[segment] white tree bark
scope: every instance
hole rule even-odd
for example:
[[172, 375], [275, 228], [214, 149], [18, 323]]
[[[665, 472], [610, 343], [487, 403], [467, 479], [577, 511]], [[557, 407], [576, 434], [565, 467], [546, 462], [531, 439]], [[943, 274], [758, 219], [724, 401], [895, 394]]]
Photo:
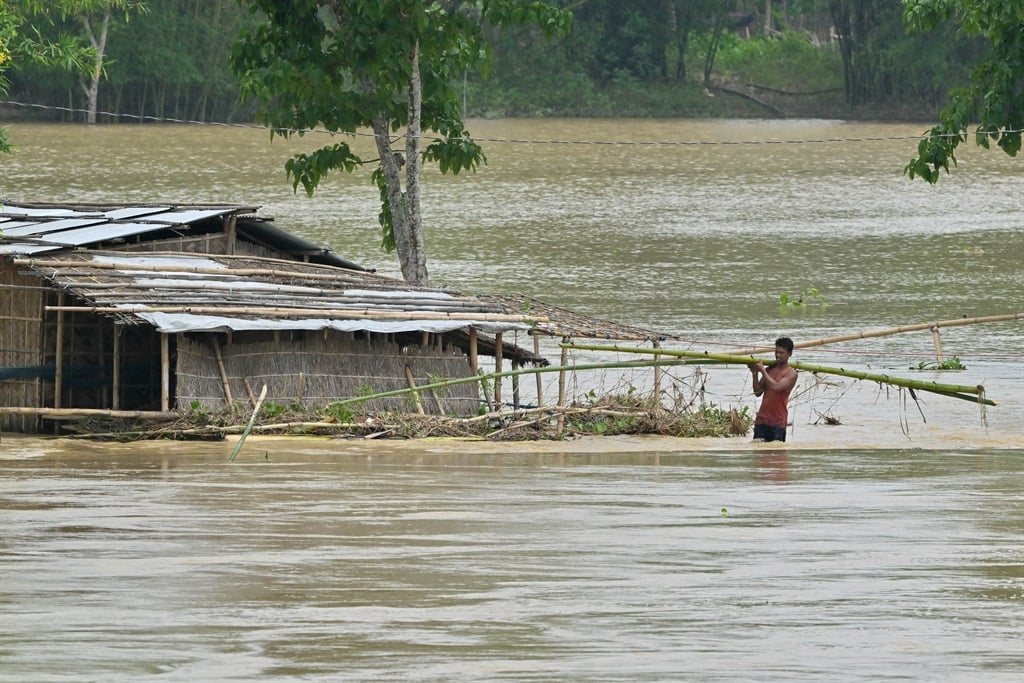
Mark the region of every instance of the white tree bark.
[[419, 68], [419, 45], [418, 40], [412, 47], [411, 72], [409, 95], [409, 118], [406, 147], [406, 204], [410, 236], [411, 258], [414, 262], [414, 277], [409, 280], [424, 285], [428, 284], [425, 244], [421, 207], [421, 158], [422, 136], [421, 122], [422, 90]]
[[87, 99], [87, 124], [94, 124], [96, 120], [99, 84], [102, 76], [106, 41], [112, 8], [110, 4], [105, 4], [103, 14], [102, 24], [98, 36], [94, 31], [88, 15], [84, 15], [80, 18], [88, 39], [96, 52], [96, 57], [87, 81], [84, 77], [80, 78], [80, 85]]
[[[391, 212], [396, 249], [403, 278], [408, 282], [425, 286], [429, 284], [420, 204], [421, 132], [421, 86], [417, 43], [413, 47], [409, 99], [409, 121], [406, 139], [406, 152], [405, 159], [393, 149], [390, 138], [389, 121], [382, 116], [375, 117], [373, 123], [376, 144], [385, 181], [385, 187]], [[403, 193], [401, 178], [401, 167], [404, 161], [406, 168], [406, 185]]]

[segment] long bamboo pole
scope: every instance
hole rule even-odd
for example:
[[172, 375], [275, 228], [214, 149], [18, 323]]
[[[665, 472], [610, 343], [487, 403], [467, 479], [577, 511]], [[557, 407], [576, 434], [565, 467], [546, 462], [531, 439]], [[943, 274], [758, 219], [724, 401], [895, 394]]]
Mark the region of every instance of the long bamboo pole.
[[[304, 280], [318, 280], [354, 283], [366, 283], [374, 280], [403, 291], [428, 291], [431, 289], [396, 281], [389, 277], [365, 271], [351, 273], [337, 272], [323, 272], [324, 267], [313, 266], [295, 270], [251, 268], [216, 268], [181, 266], [132, 264], [130, 270], [143, 272], [204, 274], [224, 276], [246, 276], [255, 275], [298, 278]], [[96, 270], [120, 270], [125, 268], [124, 264], [107, 262], [49, 259], [15, 258], [13, 264], [42, 268], [86, 268]], [[252, 257], [217, 255], [226, 260], [251, 261]], [[164, 253], [180, 256], [180, 252], [153, 252], [146, 255], [154, 257]], [[297, 265], [301, 267], [300, 263], [269, 259], [283, 265]], [[308, 272], [314, 268], [320, 272]]]
[[556, 372], [560, 374], [577, 370], [593, 370], [623, 368], [641, 368], [657, 366], [680, 366], [690, 364], [694, 361], [674, 359], [655, 361], [646, 360], [603, 363], [582, 364], [567, 366], [551, 366], [532, 368], [523, 368], [512, 371], [495, 372], [468, 377], [451, 379], [431, 384], [420, 385], [413, 389], [399, 389], [374, 394], [335, 401], [332, 405], [343, 405], [359, 403], [381, 398], [396, 396], [448, 387], [470, 382], [493, 381], [498, 373], [503, 377], [541, 373]]
[[[1024, 320], [1024, 312], [1020, 313], [1005, 314], [981, 317], [953, 319], [941, 321], [908, 325], [822, 338], [795, 343], [793, 348], [807, 348], [848, 341], [893, 335], [909, 332], [967, 325]], [[744, 355], [771, 351], [775, 346], [762, 346], [732, 352], [737, 355]]]
[[170, 419], [181, 416], [177, 412], [162, 411], [123, 410], [103, 409], [68, 408], [4, 407], [0, 407], [0, 414], [39, 416], [54, 419], [76, 419], [87, 417], [133, 418], [146, 419]]
[[[983, 398], [984, 388], [980, 385], [955, 385], [896, 377], [885, 374], [878, 374], [790, 361], [789, 365], [795, 369], [822, 374], [830, 374], [894, 385], [917, 390], [928, 391], [957, 398], [965, 398], [961, 394], [973, 395], [972, 400], [989, 405], [998, 405], [995, 401]], [[561, 344], [564, 348], [607, 352], [664, 355], [723, 363], [746, 364], [761, 362], [767, 365], [774, 365], [774, 360], [760, 359], [752, 355], [741, 355], [691, 351], [598, 345], [574, 344]]]
[[258, 315], [270, 317], [310, 316], [315, 318], [334, 317], [409, 320], [446, 320], [496, 322], [549, 322], [548, 318], [513, 314], [480, 313], [445, 311], [412, 311], [408, 312], [362, 308], [323, 309], [317, 308], [191, 306], [127, 306], [123, 307], [87, 306], [47, 306], [46, 311], [94, 313], [189, 313], [201, 315]]

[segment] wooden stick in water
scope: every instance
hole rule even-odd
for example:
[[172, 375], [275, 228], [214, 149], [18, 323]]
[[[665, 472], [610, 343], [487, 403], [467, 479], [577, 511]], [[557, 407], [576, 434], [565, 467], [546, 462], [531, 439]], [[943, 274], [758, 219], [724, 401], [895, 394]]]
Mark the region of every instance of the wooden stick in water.
[[241, 435], [238, 443], [232, 452], [229, 458], [229, 462], [233, 462], [249, 434], [252, 430], [259, 411], [266, 396], [267, 392], [267, 385], [264, 384], [247, 426]]

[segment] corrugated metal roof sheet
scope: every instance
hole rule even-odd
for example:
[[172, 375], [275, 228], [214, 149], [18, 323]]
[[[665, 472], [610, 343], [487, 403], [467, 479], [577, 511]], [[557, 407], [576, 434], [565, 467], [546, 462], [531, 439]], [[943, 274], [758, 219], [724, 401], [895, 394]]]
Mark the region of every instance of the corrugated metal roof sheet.
[[193, 210], [174, 210], [157, 213], [145, 216], [147, 221], [151, 221], [174, 225], [193, 223], [203, 220], [228, 214], [237, 211], [237, 206], [232, 208]]
[[104, 212], [107, 217], [112, 220], [122, 220], [155, 214], [171, 210], [171, 206], [131, 206], [123, 208], [110, 210]]
[[51, 251], [55, 249], [53, 245], [39, 244], [34, 244], [24, 242], [7, 244], [0, 242], [0, 254], [6, 254], [29, 255]]
[[334, 255], [329, 248], [316, 245], [272, 225], [264, 218], [257, 216], [258, 207], [242, 205], [191, 206], [174, 204], [113, 206], [105, 205], [60, 205], [14, 204], [0, 201], [0, 254], [32, 254], [69, 247], [86, 247], [139, 237], [165, 230], [174, 230], [189, 233], [212, 231], [208, 221], [235, 216], [238, 238], [260, 245], [296, 259], [357, 270], [365, 270], [362, 266]]
[[99, 218], [71, 218], [40, 221], [14, 228], [2, 227], [3, 233], [6, 237], [31, 237], [47, 235], [65, 230], [100, 224], [108, 224], [107, 218], [101, 217]]
[[[59, 245], [80, 246], [121, 239], [167, 229], [167, 225], [155, 223], [114, 223], [104, 222], [98, 224], [94, 222], [83, 227], [62, 230], [43, 234], [45, 240]], [[20, 236], [13, 233], [11, 236]], [[4, 231], [5, 236], [8, 231]]]

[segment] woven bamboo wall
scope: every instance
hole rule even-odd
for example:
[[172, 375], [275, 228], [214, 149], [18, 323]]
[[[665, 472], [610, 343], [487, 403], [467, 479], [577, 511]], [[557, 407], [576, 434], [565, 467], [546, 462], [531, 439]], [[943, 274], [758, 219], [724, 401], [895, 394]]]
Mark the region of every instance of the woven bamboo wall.
[[213, 233], [196, 236], [181, 236], [170, 239], [155, 240], [123, 245], [119, 250], [135, 252], [177, 252], [191, 254], [227, 254], [227, 237], [222, 233]]
[[[405, 367], [410, 366], [415, 383], [419, 385], [471, 375], [468, 359], [461, 350], [448, 347], [401, 347], [382, 334], [356, 339], [353, 334], [330, 331], [283, 334], [281, 340], [247, 341], [245, 335], [235, 333], [232, 343], [220, 348], [232, 398], [237, 403], [248, 402], [250, 388], [257, 396], [264, 382], [268, 387], [267, 399], [285, 407], [296, 403], [306, 409], [323, 407], [336, 400], [409, 387]], [[187, 336], [178, 339], [176, 407], [187, 411], [194, 401], [208, 410], [219, 410], [226, 406], [224, 389], [212, 341], [221, 335]], [[454, 415], [474, 415], [480, 405], [476, 383], [467, 383], [447, 388], [439, 398], [427, 392], [421, 400], [426, 413]], [[415, 411], [411, 396], [373, 400], [364, 406], [368, 412]]]
[[[20, 275], [12, 264], [0, 267], [0, 313], [0, 368], [22, 368], [43, 365], [42, 319], [43, 292], [37, 289], [16, 289], [11, 287], [40, 287], [40, 281], [36, 278]], [[43, 381], [39, 377], [0, 379], [0, 406], [11, 407], [41, 407]], [[6, 431], [36, 433], [38, 419], [32, 416], [0, 415], [0, 431]]]

